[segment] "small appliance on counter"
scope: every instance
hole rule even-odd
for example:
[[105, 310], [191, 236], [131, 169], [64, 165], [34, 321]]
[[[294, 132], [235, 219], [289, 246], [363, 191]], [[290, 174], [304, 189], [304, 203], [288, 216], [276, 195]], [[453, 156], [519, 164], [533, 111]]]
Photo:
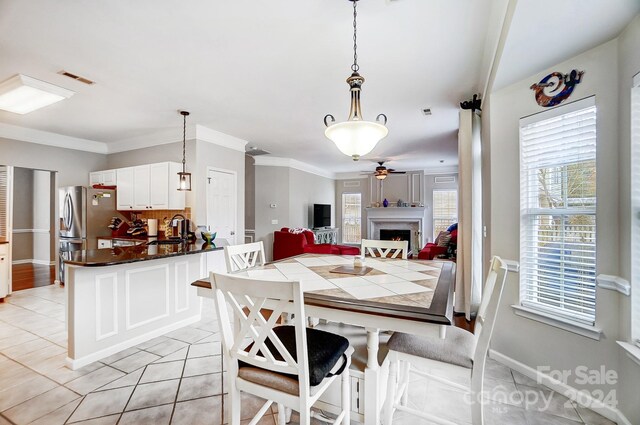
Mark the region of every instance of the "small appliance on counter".
[[148, 229], [147, 234], [150, 237], [157, 237], [158, 235], [158, 220], [156, 219], [148, 219], [147, 221], [147, 225]]

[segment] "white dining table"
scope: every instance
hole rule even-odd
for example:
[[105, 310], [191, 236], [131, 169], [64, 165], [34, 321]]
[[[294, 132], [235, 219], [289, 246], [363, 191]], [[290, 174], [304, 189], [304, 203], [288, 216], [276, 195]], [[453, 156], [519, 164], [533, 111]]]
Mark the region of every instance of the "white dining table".
[[[359, 275], [336, 273], [336, 268], [353, 266], [354, 256], [304, 254], [243, 271], [238, 274], [261, 279], [279, 279], [300, 280], [305, 298], [305, 312], [307, 316], [365, 328], [367, 336], [367, 359], [364, 373], [364, 414], [351, 416], [353, 420], [360, 418], [365, 425], [379, 425], [386, 389], [387, 365], [378, 363], [380, 331], [394, 331], [427, 336], [444, 337], [447, 326], [452, 325], [455, 272], [455, 263], [448, 261], [406, 260], [397, 259], [367, 258], [365, 266], [371, 269], [365, 274]], [[200, 280], [193, 283], [201, 297], [210, 298], [214, 297], [210, 281]]]

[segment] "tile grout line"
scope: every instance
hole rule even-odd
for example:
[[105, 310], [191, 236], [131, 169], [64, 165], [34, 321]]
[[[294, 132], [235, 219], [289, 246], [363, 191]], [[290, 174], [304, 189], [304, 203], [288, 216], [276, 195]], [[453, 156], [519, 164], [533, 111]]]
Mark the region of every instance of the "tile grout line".
[[122, 417], [125, 412], [127, 407], [131, 400], [141, 380], [145, 373], [148, 366], [149, 365], [145, 365], [143, 370], [141, 374], [130, 395], [121, 412], [117, 422], [116, 421], [116, 425], [118, 425]]
[[182, 383], [182, 379], [183, 379], [187, 361], [189, 357], [189, 353], [191, 348], [191, 344], [189, 344], [187, 348], [187, 351], [182, 370], [176, 393], [174, 400], [170, 417], [169, 423], [170, 425], [173, 420], [173, 418], [175, 411], [176, 406]]

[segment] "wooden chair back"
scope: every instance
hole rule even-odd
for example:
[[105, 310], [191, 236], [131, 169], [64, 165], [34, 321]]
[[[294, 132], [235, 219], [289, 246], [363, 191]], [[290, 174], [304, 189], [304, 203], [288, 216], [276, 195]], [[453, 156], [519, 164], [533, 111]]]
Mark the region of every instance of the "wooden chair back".
[[[216, 312], [222, 332], [223, 340], [223, 353], [226, 358], [228, 367], [233, 376], [237, 376], [239, 361], [264, 369], [298, 376], [301, 398], [309, 395], [309, 385], [307, 347], [303, 295], [299, 281], [273, 281], [256, 279], [226, 274], [211, 273], [211, 283], [215, 293]], [[295, 327], [296, 343], [296, 361], [273, 330], [282, 314], [289, 314]], [[232, 329], [229, 317], [233, 317], [236, 327]], [[263, 315], [267, 308], [272, 312], [269, 317]], [[276, 351], [280, 356], [275, 356]]]
[[224, 247], [226, 265], [228, 273], [231, 273], [263, 265], [265, 264], [265, 259], [264, 246], [262, 241], [251, 243]]
[[361, 244], [361, 253], [364, 255], [370, 255], [371, 257], [398, 258], [407, 259], [408, 251], [408, 241], [397, 241], [375, 240], [362, 239]]

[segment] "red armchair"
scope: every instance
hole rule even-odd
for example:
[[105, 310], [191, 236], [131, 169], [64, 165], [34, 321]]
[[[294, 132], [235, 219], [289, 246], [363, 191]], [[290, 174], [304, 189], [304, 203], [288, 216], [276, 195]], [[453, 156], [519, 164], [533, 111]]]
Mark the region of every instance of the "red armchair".
[[[448, 250], [449, 246], [439, 246], [434, 243], [427, 243], [423, 249], [419, 253], [417, 258], [427, 260], [432, 260], [438, 256], [446, 254]], [[453, 244], [457, 244], [457, 229], [451, 232], [451, 239], [449, 245]]]
[[348, 246], [344, 245], [322, 244], [315, 244], [314, 236], [313, 232], [308, 231], [298, 234], [290, 233], [288, 228], [283, 228], [279, 231], [274, 231], [273, 258], [274, 261], [306, 253], [324, 254], [345, 255], [359, 255], [360, 251], [359, 247]]

